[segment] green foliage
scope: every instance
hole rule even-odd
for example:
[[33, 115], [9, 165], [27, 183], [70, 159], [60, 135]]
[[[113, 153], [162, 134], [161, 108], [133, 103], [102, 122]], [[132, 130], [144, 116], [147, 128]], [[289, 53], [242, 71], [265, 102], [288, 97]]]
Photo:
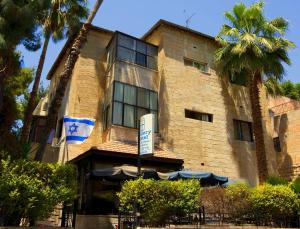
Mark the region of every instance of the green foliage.
[[[21, 156], [22, 147], [18, 141], [19, 127], [19, 120], [23, 118], [24, 111], [24, 107], [21, 101], [28, 92], [28, 88], [33, 79], [33, 69], [27, 68], [22, 68], [13, 75], [9, 77], [4, 80], [4, 104], [2, 105], [6, 108], [0, 111], [0, 133], [2, 137], [0, 139], [0, 150], [8, 151], [13, 158]], [[0, 159], [3, 158], [0, 154]]]
[[132, 181], [126, 181], [122, 188], [121, 192], [117, 194], [120, 202], [120, 211], [126, 213], [134, 211], [134, 207], [137, 206], [141, 215], [149, 225], [159, 225], [163, 223], [165, 219], [174, 214], [181, 216], [191, 213], [196, 212], [199, 206], [200, 185], [198, 180], [157, 181], [151, 179], [140, 179], [142, 178]]
[[70, 165], [62, 165], [23, 160], [12, 161], [8, 159], [9, 160], [1, 160], [0, 167], [0, 200], [1, 212], [5, 225], [18, 225], [21, 218], [26, 218], [29, 220], [35, 220], [42, 219], [49, 216], [56, 205], [62, 202], [71, 202], [75, 196], [76, 186], [76, 175], [74, 167]]
[[55, 42], [73, 34], [79, 31], [81, 24], [81, 20], [86, 19], [88, 13], [87, 4], [87, 0], [52, 0], [50, 6], [44, 13], [41, 20], [41, 23], [43, 27], [45, 37], [52, 35], [52, 37]]
[[288, 22], [284, 19], [279, 17], [269, 21], [264, 17], [264, 3], [260, 1], [253, 4], [248, 7], [243, 3], [236, 4], [231, 12], [225, 12], [225, 16], [229, 23], [222, 26], [221, 30], [216, 38], [222, 47], [217, 50], [215, 54], [215, 60], [220, 69], [222, 75], [230, 75], [247, 71], [249, 76], [253, 76], [258, 71], [262, 71], [267, 77], [271, 76], [280, 79], [284, 73], [283, 63], [290, 64], [290, 60], [287, 53], [287, 49], [295, 47], [294, 43], [284, 38], [285, 33], [288, 28]]
[[282, 89], [282, 94], [285, 96], [295, 100], [300, 100], [300, 83], [295, 84], [290, 81], [285, 81], [280, 85]]
[[286, 218], [290, 217], [298, 211], [299, 205], [299, 201], [296, 194], [292, 190], [290, 187], [283, 185], [274, 185], [266, 184], [256, 188], [252, 190], [251, 197], [252, 212], [255, 219], [259, 222], [264, 222], [271, 221], [275, 222], [279, 220], [283, 220]]
[[251, 193], [251, 189], [248, 184], [244, 183], [236, 183], [238, 184], [233, 184], [228, 186], [226, 189], [225, 193], [227, 198], [227, 206], [230, 217], [236, 221], [243, 219], [245, 217], [249, 216], [251, 205], [250, 199]]
[[288, 185], [289, 181], [285, 178], [278, 176], [270, 176], [266, 179], [266, 183], [273, 185]]
[[290, 184], [291, 189], [298, 195], [300, 195], [300, 176], [299, 176], [295, 178]]

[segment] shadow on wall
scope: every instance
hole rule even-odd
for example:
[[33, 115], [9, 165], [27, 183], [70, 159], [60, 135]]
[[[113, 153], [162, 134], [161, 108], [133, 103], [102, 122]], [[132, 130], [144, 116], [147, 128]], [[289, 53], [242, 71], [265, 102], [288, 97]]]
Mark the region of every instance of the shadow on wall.
[[293, 163], [292, 159], [287, 150], [286, 133], [287, 135], [288, 130], [288, 126], [289, 122], [287, 114], [281, 114], [279, 118], [279, 123], [278, 130], [281, 148], [281, 152], [278, 153], [277, 157], [278, 171], [280, 175], [288, 179], [292, 179], [293, 174], [293, 170], [292, 167]]
[[227, 135], [227, 140], [232, 149], [232, 155], [233, 159], [236, 164], [238, 171], [239, 178], [245, 179], [249, 181], [250, 185], [256, 185], [258, 180], [257, 179], [257, 165], [255, 151], [255, 143], [251, 142], [236, 140], [234, 134], [233, 119], [248, 121], [252, 120], [251, 109], [248, 108], [251, 107], [249, 96], [249, 92], [248, 88], [231, 84], [226, 77], [220, 78], [221, 83], [222, 91], [225, 107], [225, 111]]
[[160, 72], [161, 72], [159, 92], [159, 132], [161, 136], [161, 141], [165, 143], [166, 144], [166, 148], [174, 152], [174, 139], [170, 137], [169, 130], [170, 116], [170, 112], [168, 102], [168, 91], [166, 83], [165, 75], [165, 71], [163, 67], [162, 68]]

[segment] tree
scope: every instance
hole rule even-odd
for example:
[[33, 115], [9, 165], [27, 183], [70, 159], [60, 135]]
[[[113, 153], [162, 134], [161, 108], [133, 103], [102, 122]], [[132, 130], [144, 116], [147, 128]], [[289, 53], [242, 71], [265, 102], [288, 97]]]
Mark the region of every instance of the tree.
[[253, 131], [255, 136], [256, 148], [256, 153], [259, 177], [260, 184], [264, 181], [268, 175], [267, 162], [263, 130], [261, 105], [260, 104], [260, 90], [262, 83], [262, 76], [265, 75], [266, 77], [273, 76], [278, 79], [281, 79], [284, 73], [284, 68], [282, 63], [290, 64], [291, 63], [287, 53], [288, 49], [295, 46], [292, 42], [284, 38], [284, 34], [288, 27], [288, 22], [284, 19], [279, 17], [269, 21], [263, 15], [264, 2], [259, 2], [247, 7], [242, 3], [235, 5], [232, 12], [226, 12], [224, 17], [229, 21], [229, 25], [223, 25], [216, 39], [220, 43], [221, 47], [215, 52], [215, 60], [220, 69], [221, 75], [246, 75], [249, 87], [253, 122]]
[[52, 100], [49, 107], [47, 119], [46, 123], [46, 127], [42, 141], [35, 156], [35, 160], [41, 161], [43, 157], [44, 151], [47, 143], [47, 139], [52, 129], [55, 129], [58, 111], [62, 103], [63, 97], [64, 97], [67, 85], [72, 76], [72, 72], [76, 62], [80, 53], [80, 50], [87, 36], [89, 26], [92, 22], [97, 12], [103, 1], [104, 0], [97, 0], [94, 7], [86, 21], [80, 30], [78, 35], [75, 40], [70, 50], [63, 70], [60, 75], [58, 85]]
[[76, 193], [76, 169], [71, 165], [62, 165], [25, 160], [17, 160], [13, 161], [8, 159], [6, 160], [1, 160], [0, 163], [0, 216], [4, 222], [4, 226], [18, 226], [21, 219], [26, 219], [30, 222], [48, 217], [53, 211], [57, 204], [64, 202], [68, 203], [72, 203]]
[[49, 0], [34, 0], [30, 1], [10, 0], [2, 0], [0, 3], [0, 73], [0, 112], [2, 111], [4, 99], [3, 97], [4, 93], [4, 85], [6, 78], [15, 75], [19, 70], [20, 62], [20, 58], [16, 59], [16, 54], [15, 52], [17, 45], [23, 44], [28, 50], [37, 50], [40, 46], [40, 37], [37, 31], [37, 24], [42, 12], [47, 8], [49, 4]]
[[274, 97], [277, 96], [281, 95], [283, 94], [280, 82], [274, 77], [269, 77], [264, 81], [264, 85], [268, 94]]
[[25, 113], [25, 117], [23, 123], [21, 138], [21, 142], [24, 143], [28, 140], [32, 118], [32, 114], [34, 110], [37, 103], [37, 96], [43, 67], [49, 42], [51, 37], [55, 43], [69, 35], [71, 35], [78, 30], [81, 24], [81, 20], [87, 17], [86, 0], [52, 0], [51, 4], [49, 9], [45, 11], [41, 21], [43, 28], [45, 38], [36, 73], [34, 82], [31, 93], [29, 99], [27, 108]]
[[285, 96], [295, 100], [300, 100], [300, 83], [296, 84], [295, 84], [288, 80], [284, 82], [280, 85], [282, 90], [282, 94]]
[[[4, 150], [10, 154], [12, 158], [17, 158], [21, 157], [22, 153], [22, 147], [18, 140], [19, 134], [19, 121], [23, 116], [23, 109], [21, 105], [20, 107], [21, 98], [25, 96], [28, 92], [28, 87], [32, 81], [33, 77], [33, 69], [23, 68], [17, 72], [13, 75], [5, 79], [4, 83], [3, 91], [4, 105], [5, 109], [0, 112], [0, 150]], [[15, 53], [17, 59], [20, 54]]]

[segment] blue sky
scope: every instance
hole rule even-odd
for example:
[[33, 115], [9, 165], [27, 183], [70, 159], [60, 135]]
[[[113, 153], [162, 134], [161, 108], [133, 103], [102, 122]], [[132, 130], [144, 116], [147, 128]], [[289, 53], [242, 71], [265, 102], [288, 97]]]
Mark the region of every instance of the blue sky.
[[[213, 36], [217, 35], [220, 28], [225, 22], [224, 15], [224, 11], [230, 11], [235, 4], [242, 1], [228, 0], [105, 0], [94, 20], [93, 24], [110, 30], [118, 30], [140, 38], [152, 25], [160, 19], [164, 19], [185, 26], [185, 20], [190, 16], [194, 14], [189, 23], [190, 28]], [[300, 65], [300, 0], [266, 0], [265, 13], [266, 17], [270, 19], [281, 16], [287, 19], [291, 23], [286, 37], [296, 43], [297, 47], [289, 52], [292, 61], [292, 65], [286, 67], [286, 74], [285, 79], [295, 82], [300, 82], [300, 69], [296, 68]], [[47, 86], [48, 82], [45, 78], [48, 72], [65, 42], [61, 41], [55, 44], [51, 42], [48, 49], [46, 60], [43, 72], [43, 84]], [[27, 51], [22, 47], [18, 49], [23, 53], [25, 67], [36, 67], [37, 65], [41, 50], [34, 52]], [[243, 2], [248, 5], [256, 1], [248, 1], [244, 0]], [[94, 0], [89, 0], [89, 5], [93, 6]]]

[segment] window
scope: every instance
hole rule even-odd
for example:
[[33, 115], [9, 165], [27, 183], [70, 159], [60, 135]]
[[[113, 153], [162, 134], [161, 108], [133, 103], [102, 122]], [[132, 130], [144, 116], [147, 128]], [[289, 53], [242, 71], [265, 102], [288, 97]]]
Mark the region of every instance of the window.
[[[155, 115], [155, 132], [159, 131], [158, 130], [158, 123], [157, 119], [158, 109], [158, 96], [157, 92], [127, 84], [115, 81], [113, 85], [114, 85], [113, 97], [112, 102], [112, 124], [119, 125], [127, 127], [136, 128], [138, 127], [138, 121], [142, 115], [151, 113]], [[105, 105], [104, 114], [103, 113], [104, 126], [105, 130], [110, 125], [109, 120], [110, 105]]]
[[194, 111], [189, 110], [185, 110], [185, 117], [187, 118], [194, 119], [202, 121], [211, 122], [213, 122], [213, 116], [212, 114], [202, 113]]
[[281, 147], [280, 138], [278, 137], [274, 137], [276, 138], [273, 138], [274, 149], [278, 152], [281, 152]]
[[207, 63], [196, 62], [196, 61], [189, 59], [184, 58], [184, 65], [196, 68], [202, 72], [207, 73], [209, 73], [209, 67]]
[[[158, 48], [155, 46], [142, 41], [127, 35], [121, 33], [117, 33], [117, 55], [118, 59], [127, 61], [139, 65], [156, 70], [157, 70], [157, 62]], [[109, 60], [113, 58], [108, 57], [108, 61]], [[115, 44], [112, 42], [111, 46]], [[109, 48], [110, 51], [113, 48]]]
[[234, 131], [235, 139], [243, 141], [253, 141], [252, 125], [251, 122], [249, 122], [238, 120], [233, 120], [234, 127]]

